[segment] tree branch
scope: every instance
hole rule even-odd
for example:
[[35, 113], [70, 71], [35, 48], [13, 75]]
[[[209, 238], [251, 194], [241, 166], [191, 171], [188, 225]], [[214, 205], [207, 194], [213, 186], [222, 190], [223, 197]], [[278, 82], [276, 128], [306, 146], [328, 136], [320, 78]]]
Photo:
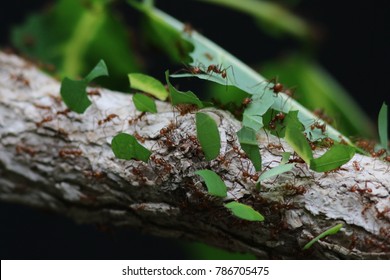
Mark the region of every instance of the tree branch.
[[[197, 240], [231, 250], [252, 253], [261, 258], [390, 259], [390, 184], [389, 165], [377, 159], [358, 155], [336, 172], [318, 173], [309, 170], [305, 164], [297, 163], [292, 171], [263, 182], [258, 191], [253, 180], [254, 169], [250, 161], [241, 154], [236, 134], [241, 125], [230, 114], [216, 109], [204, 109], [217, 120], [222, 143], [221, 154], [217, 159], [207, 162], [196, 139], [195, 119], [192, 113], [181, 115], [167, 103], [157, 102], [158, 114], [142, 114], [135, 109], [130, 95], [102, 89], [90, 89], [91, 107], [82, 115], [67, 111], [59, 95], [59, 82], [47, 76], [30, 63], [12, 55], [0, 54], [0, 199], [52, 210], [82, 223], [100, 223], [123, 227], [131, 227], [156, 235]], [[110, 146], [111, 138], [120, 132], [136, 135], [142, 144], [153, 152], [149, 163], [119, 160], [114, 157]], [[265, 169], [279, 165], [282, 150], [291, 151], [286, 143], [270, 135], [259, 134], [258, 140]], [[228, 187], [228, 197], [224, 199], [209, 196], [200, 178], [193, 173], [200, 169], [211, 169], [220, 175]], [[250, 205], [265, 216], [265, 222], [247, 222], [232, 216], [223, 204], [232, 199]], [[307, 250], [301, 250], [309, 240], [338, 223], [344, 223], [340, 233], [322, 239]]]

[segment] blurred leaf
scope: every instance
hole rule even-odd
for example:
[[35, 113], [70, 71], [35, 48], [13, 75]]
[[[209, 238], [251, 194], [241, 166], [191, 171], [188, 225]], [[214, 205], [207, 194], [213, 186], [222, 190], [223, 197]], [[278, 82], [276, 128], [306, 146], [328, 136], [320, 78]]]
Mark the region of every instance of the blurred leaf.
[[253, 0], [201, 0], [201, 1], [212, 4], [216, 4], [237, 10], [252, 16], [267, 25], [267, 28], [271, 28], [292, 35], [301, 39], [308, 39], [310, 36], [310, 26], [306, 24], [303, 20], [289, 12], [281, 6], [275, 3], [269, 1]]
[[349, 146], [338, 144], [333, 145], [325, 154], [318, 158], [311, 159], [310, 164], [310, 169], [311, 169], [317, 172], [325, 172], [336, 169], [349, 161], [353, 157], [355, 153], [355, 149]]
[[170, 82], [169, 79], [169, 71], [166, 71], [166, 79], [169, 89], [169, 93], [171, 98], [171, 102], [173, 106], [180, 104], [192, 104], [197, 105], [198, 108], [202, 108], [204, 107], [202, 102], [193, 92], [189, 91], [185, 92], [177, 90]]
[[132, 74], [128, 74], [129, 81], [130, 83], [130, 87], [133, 89], [140, 90], [144, 92], [152, 95], [157, 98], [161, 100], [166, 100], [167, 96], [168, 98], [168, 93], [166, 89], [162, 83], [158, 80], [150, 76], [144, 74], [138, 73], [130, 73]]
[[249, 158], [254, 166], [256, 171], [262, 170], [261, 169], [261, 158], [260, 151], [258, 145], [256, 136], [256, 132], [254, 129], [247, 127], [243, 126], [240, 131], [237, 132], [237, 134], [240, 144], [241, 147]]
[[250, 221], [260, 221], [258, 222], [264, 221], [264, 217], [250, 206], [237, 202], [234, 201], [223, 205], [227, 208], [231, 210], [233, 215], [239, 218]]
[[24, 24], [14, 28], [12, 32], [12, 42], [18, 50], [30, 56], [45, 62], [54, 64], [62, 75], [72, 77], [77, 77], [91, 68], [98, 59], [104, 59], [110, 67], [111, 80], [104, 82], [122, 89], [126, 89], [126, 81], [123, 77], [123, 73], [133, 72], [140, 68], [134, 56], [126, 28], [109, 10], [109, 1], [92, 1], [87, 6], [84, 1], [74, 0], [59, 0], [49, 9], [40, 15], [34, 14], [27, 18]]
[[146, 3], [140, 3], [136, 1], [132, 0], [128, 0], [128, 3], [135, 8], [142, 12], [145, 17], [144, 20], [144, 29], [143, 34], [147, 36], [150, 41], [157, 47], [163, 49], [165, 53], [169, 55], [173, 61], [179, 63], [184, 62], [189, 62], [190, 60], [188, 53], [192, 51], [192, 45], [181, 37], [180, 33], [175, 29], [168, 23], [160, 17], [155, 14], [153, 8], [150, 4]]
[[383, 149], [389, 150], [388, 143], [388, 107], [385, 102], [384, 102], [380, 110], [378, 117], [378, 128], [380, 143]]
[[207, 161], [211, 160], [215, 158], [219, 155], [220, 149], [221, 148], [220, 137], [217, 125], [214, 119], [205, 113], [198, 112], [196, 115], [196, 123], [197, 137], [204, 153]]
[[138, 143], [138, 142], [134, 136], [124, 133], [119, 133], [113, 138], [111, 143], [113, 152], [114, 152], [116, 158], [121, 159], [127, 160], [134, 159], [143, 161], [147, 163], [151, 154], [151, 152], [147, 149]]
[[310, 59], [303, 56], [295, 55], [288, 57], [281, 61], [271, 62], [261, 66], [262, 73], [270, 78], [278, 77], [276, 78], [287, 87], [291, 87], [293, 91], [295, 90], [294, 96], [299, 99], [299, 102], [307, 108], [312, 110], [317, 109], [323, 109], [327, 115], [331, 116], [335, 121], [335, 126], [343, 133], [349, 135], [358, 135], [373, 136], [373, 132], [372, 125], [366, 115], [357, 104], [335, 79], [315, 62]]
[[329, 235], [332, 235], [338, 233], [341, 228], [342, 228], [343, 224], [337, 224], [337, 225], [327, 230], [316, 237], [306, 244], [303, 248], [303, 250], [307, 250], [308, 249], [316, 242], [320, 239], [325, 237]]
[[132, 99], [135, 106], [138, 111], [145, 112], [157, 113], [157, 110], [156, 105], [153, 99], [143, 94], [140, 94], [138, 93], [134, 95]]
[[291, 155], [291, 153], [289, 152], [282, 152], [282, 159], [280, 163], [281, 164], [286, 164], [288, 162]]
[[88, 83], [97, 78], [101, 76], [107, 76], [109, 75], [107, 67], [104, 60], [100, 60], [98, 63], [85, 78], [85, 79]]
[[199, 170], [194, 173], [202, 177], [207, 187], [208, 191], [209, 194], [220, 197], [226, 197], [227, 193], [227, 188], [225, 184], [219, 176], [214, 172], [210, 170]]
[[239, 253], [227, 251], [219, 248], [214, 247], [201, 243], [186, 243], [185, 247], [191, 252], [191, 258], [198, 260], [254, 260], [258, 259], [253, 255], [248, 253]]

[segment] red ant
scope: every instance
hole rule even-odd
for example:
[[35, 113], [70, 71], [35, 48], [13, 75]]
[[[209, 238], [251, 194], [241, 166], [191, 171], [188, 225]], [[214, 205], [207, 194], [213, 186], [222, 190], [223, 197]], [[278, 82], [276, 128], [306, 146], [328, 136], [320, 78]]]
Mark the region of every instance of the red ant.
[[192, 34], [192, 33], [194, 30], [191, 24], [189, 23], [185, 23], [183, 27], [183, 32], [188, 34], [190, 37]]
[[18, 154], [25, 153], [26, 153], [33, 157], [37, 152], [36, 150], [31, 147], [21, 145], [17, 145], [16, 147], [16, 151]]
[[39, 109], [47, 110], [51, 110], [51, 108], [52, 107], [43, 105], [35, 104], [34, 105], [35, 107]]
[[269, 128], [272, 130], [276, 129], [276, 125], [277, 124], [275, 124], [278, 120], [281, 124], [285, 118], [285, 114], [281, 112], [278, 113], [273, 117], [269, 123]]
[[62, 115], [66, 116], [72, 111], [69, 109], [64, 109], [66, 110], [59, 111], [58, 110], [56, 114], [58, 115]]
[[143, 137], [139, 134], [137, 133], [139, 132], [135, 132], [133, 136], [140, 142], [143, 143], [145, 142], [145, 138]]
[[49, 122], [53, 120], [53, 117], [52, 116], [48, 116], [44, 118], [39, 122], [37, 122], [35, 123], [37, 127], [41, 127], [44, 123]]
[[386, 153], [386, 150], [385, 149], [381, 149], [376, 152], [372, 152], [371, 155], [373, 157], [379, 157]]
[[101, 96], [100, 91], [97, 89], [92, 89], [88, 91], [87, 94], [87, 95], [92, 96]]
[[295, 186], [291, 184], [288, 184], [283, 187], [287, 190], [292, 190], [294, 193], [294, 195], [304, 195], [302, 194], [306, 193], [306, 189], [305, 187], [301, 185], [299, 186]]
[[101, 120], [98, 121], [98, 125], [103, 125], [101, 124], [106, 123], [110, 121], [115, 118], [119, 118], [119, 116], [115, 114], [112, 114], [108, 115], [105, 119]]
[[357, 161], [353, 161], [352, 166], [353, 164], [353, 168], [356, 170], [354, 171], [361, 171], [362, 169]]
[[242, 105], [245, 107], [249, 105], [252, 101], [252, 99], [247, 97], [248, 98], [244, 98], [243, 102], [242, 100]]
[[101, 178], [105, 177], [105, 173], [101, 171], [84, 171], [85, 176], [89, 177], [93, 177], [97, 179], [103, 179]]
[[313, 123], [310, 127], [311, 130], [314, 130], [316, 128], [320, 129], [322, 133], [325, 133], [326, 129], [326, 124], [324, 123], [325, 124], [320, 124], [320, 123], [316, 121], [316, 122]]
[[20, 83], [24, 85], [26, 87], [30, 87], [30, 81], [25, 78], [23, 74], [11, 74], [11, 79], [15, 80], [15, 81]]
[[181, 116], [198, 110], [198, 106], [194, 104], [179, 104], [175, 106], [178, 110], [179, 111]]
[[59, 154], [59, 156], [63, 158], [71, 155], [77, 156], [81, 156], [82, 155], [82, 151], [80, 150], [74, 149], [76, 150], [71, 150], [61, 149], [58, 154]]

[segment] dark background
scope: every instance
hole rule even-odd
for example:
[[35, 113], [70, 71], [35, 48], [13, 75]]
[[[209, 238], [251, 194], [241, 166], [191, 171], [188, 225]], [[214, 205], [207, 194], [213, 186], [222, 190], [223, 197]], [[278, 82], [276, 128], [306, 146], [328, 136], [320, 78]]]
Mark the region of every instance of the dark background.
[[[378, 112], [383, 101], [389, 102], [389, 85], [390, 13], [385, 1], [372, 1], [368, 2], [304, 0], [292, 10], [296, 13], [306, 19], [318, 30], [320, 39], [315, 48], [315, 57], [356, 100], [375, 123]], [[63, 217], [43, 211], [0, 202], [0, 258], [77, 259], [173, 259], [192, 258], [179, 246], [177, 241], [147, 236], [131, 231], [104, 232], [91, 225], [79, 225]], [[189, 22], [199, 31], [250, 65], [255, 61], [263, 61], [276, 58], [286, 52], [299, 48], [299, 43], [290, 39], [276, 40], [267, 35], [261, 34], [250, 17], [231, 10], [194, 1], [166, 1], [156, 1], [158, 7], [182, 21]], [[33, 11], [38, 11], [51, 1], [28, 1], [12, 0], [2, 7], [0, 13], [0, 46], [9, 46], [8, 37], [11, 26], [22, 23], [26, 16]], [[127, 15], [136, 17], [128, 7], [123, 6]]]

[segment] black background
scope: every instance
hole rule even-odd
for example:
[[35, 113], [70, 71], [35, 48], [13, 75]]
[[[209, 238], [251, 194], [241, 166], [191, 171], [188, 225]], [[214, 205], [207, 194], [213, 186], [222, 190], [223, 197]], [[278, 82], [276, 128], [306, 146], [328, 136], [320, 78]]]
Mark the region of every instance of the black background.
[[[389, 85], [390, 13], [385, 1], [335, 1], [305, 0], [294, 8], [294, 12], [306, 19], [320, 31], [321, 38], [316, 47], [316, 56], [321, 65], [331, 73], [351, 94], [375, 123], [378, 112], [383, 101], [389, 101]], [[0, 258], [67, 259], [169, 259], [174, 258], [178, 259], [191, 257], [178, 245], [177, 241], [147, 236], [131, 231], [102, 232], [90, 225], [78, 225], [63, 217], [43, 211], [0, 202]], [[248, 64], [254, 61], [260, 61], [278, 57], [287, 51], [300, 47], [294, 40], [275, 40], [266, 35], [260, 35], [251, 18], [233, 11], [195, 1], [180, 1], [166, 0], [156, 1], [159, 8], [185, 22], [189, 22], [198, 30]], [[2, 7], [0, 13], [0, 46], [9, 46], [8, 33], [12, 25], [22, 23], [26, 16], [33, 11], [38, 11], [50, 1], [24, 1], [12, 0]], [[132, 17], [131, 11], [125, 13]]]

